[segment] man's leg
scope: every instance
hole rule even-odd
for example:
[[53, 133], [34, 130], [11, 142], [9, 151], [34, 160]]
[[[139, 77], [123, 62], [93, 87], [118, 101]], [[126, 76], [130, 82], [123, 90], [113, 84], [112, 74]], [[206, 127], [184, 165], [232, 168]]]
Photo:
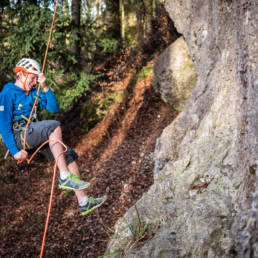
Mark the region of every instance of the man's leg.
[[[62, 144], [59, 142], [62, 142], [62, 131], [60, 126], [59, 126], [50, 134], [49, 139], [50, 140], [49, 145], [51, 151], [56, 161], [57, 158], [58, 160], [58, 161], [57, 165], [59, 169], [59, 171], [68, 171], [68, 167], [67, 167], [65, 159], [64, 154], [60, 155], [63, 151], [64, 153], [64, 148]], [[56, 141], [57, 140], [59, 141]]]
[[[107, 198], [105, 195], [99, 198], [87, 197], [87, 196], [83, 190], [74, 190], [77, 198], [78, 199], [79, 207], [80, 210], [82, 215], [86, 215], [102, 205], [106, 200]], [[63, 154], [59, 159], [58, 162], [58, 166], [61, 172], [62, 171], [68, 171], [77, 176], [78, 177], [80, 177], [80, 174], [79, 169], [77, 164], [74, 160], [67, 166], [64, 156]], [[54, 157], [55, 157], [55, 160], [62, 151], [63, 153], [63, 147], [59, 142], [55, 143], [50, 143], [50, 148]], [[52, 140], [58, 139], [58, 140], [62, 141], [62, 132], [60, 127], [57, 127], [50, 136], [49, 139]]]
[[[45, 121], [32, 122], [28, 128], [26, 141], [29, 146], [36, 147], [40, 146], [43, 143], [48, 140], [52, 140], [49, 144], [49, 148], [51, 155], [48, 154], [48, 151], [42, 153], [50, 160], [58, 158], [58, 167], [60, 171], [59, 184], [61, 183], [61, 189], [70, 189], [74, 190], [79, 204], [79, 208], [82, 214], [82, 215], [86, 215], [97, 208], [105, 202], [107, 196], [103, 196], [99, 198], [87, 197], [82, 189], [87, 188], [90, 184], [86, 182], [79, 179], [80, 174], [79, 169], [75, 160], [78, 156], [72, 149], [68, 147], [68, 151], [64, 154], [60, 155], [64, 150], [62, 143], [62, 131], [60, 127], [60, 122], [53, 120], [43, 120]], [[23, 141], [21, 135], [19, 131], [15, 132], [15, 138], [18, 149], [23, 149]], [[62, 172], [68, 175], [66, 179], [62, 179], [61, 176]], [[23, 138], [24, 136], [24, 130], [23, 132]]]
[[[72, 172], [74, 171], [70, 171], [67, 165], [64, 154], [64, 147], [61, 142], [62, 142], [62, 131], [59, 125], [54, 131], [50, 134], [49, 139], [50, 140], [49, 145], [51, 151], [54, 157], [57, 161], [57, 165], [59, 169], [60, 174], [59, 181], [59, 187], [63, 189], [80, 190], [87, 188], [90, 184], [90, 183], [80, 180], [79, 176], [77, 176], [77, 174], [79, 175], [79, 169], [75, 170], [75, 173]], [[86, 194], [80, 193], [79, 193], [79, 197]]]
[[[68, 166], [69, 171], [79, 177], [80, 177], [80, 174], [78, 166], [76, 162], [77, 161], [72, 161], [74, 162], [71, 162]], [[79, 191], [75, 191], [76, 196], [79, 202], [86, 196], [85, 192], [82, 190], [77, 190]]]

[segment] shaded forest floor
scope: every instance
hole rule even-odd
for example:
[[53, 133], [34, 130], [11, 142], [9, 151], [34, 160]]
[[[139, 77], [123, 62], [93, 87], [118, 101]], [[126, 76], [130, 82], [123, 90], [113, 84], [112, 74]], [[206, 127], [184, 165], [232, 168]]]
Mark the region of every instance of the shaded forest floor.
[[[157, 138], [165, 127], [175, 118], [176, 114], [170, 107], [162, 102], [151, 86], [153, 73], [148, 74], [143, 78], [139, 78], [139, 73], [145, 67], [151, 67], [160, 53], [176, 36], [173, 31], [169, 31], [169, 21], [165, 15], [160, 20], [155, 35], [148, 39], [141, 46], [129, 51], [125, 51], [120, 55], [107, 58], [103, 64], [96, 65], [96, 72], [106, 74], [98, 82], [98, 87], [104, 95], [109, 92], [122, 92], [121, 97], [110, 106], [108, 112], [104, 118], [86, 134], [82, 134], [84, 119], [81, 115], [81, 108], [84, 102], [83, 98], [71, 111], [59, 117], [63, 124], [64, 138], [65, 142], [70, 144], [79, 154], [78, 161], [83, 179], [91, 182], [91, 186], [87, 191], [88, 196], [100, 196], [104, 194], [108, 194], [108, 199], [100, 208], [86, 216], [80, 215], [76, 198], [73, 192], [59, 190], [56, 181], [54, 198], [45, 246], [44, 257], [84, 257], [95, 258], [104, 254], [108, 242], [112, 234], [111, 230], [116, 222], [148, 189], [153, 183], [153, 161], [152, 156]], [[47, 211], [53, 170], [53, 165], [37, 157], [30, 165], [22, 164], [18, 168], [11, 158], [5, 168], [1, 168], [0, 187], [0, 203], [1, 207], [0, 226], [0, 257], [34, 257], [39, 256]]]

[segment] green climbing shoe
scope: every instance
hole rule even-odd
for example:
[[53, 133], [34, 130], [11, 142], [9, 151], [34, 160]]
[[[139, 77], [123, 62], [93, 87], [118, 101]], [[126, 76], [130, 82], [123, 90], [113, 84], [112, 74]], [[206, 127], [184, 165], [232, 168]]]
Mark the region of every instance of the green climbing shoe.
[[79, 205], [80, 211], [82, 215], [86, 215], [93, 211], [97, 208], [99, 207], [106, 201], [107, 197], [106, 195], [103, 196], [99, 198], [95, 198], [91, 197], [88, 198], [88, 201], [86, 205], [82, 206]]
[[90, 183], [82, 180], [77, 176], [71, 173], [67, 178], [63, 180], [59, 177], [59, 187], [60, 189], [71, 190], [81, 190], [86, 188], [90, 186]]

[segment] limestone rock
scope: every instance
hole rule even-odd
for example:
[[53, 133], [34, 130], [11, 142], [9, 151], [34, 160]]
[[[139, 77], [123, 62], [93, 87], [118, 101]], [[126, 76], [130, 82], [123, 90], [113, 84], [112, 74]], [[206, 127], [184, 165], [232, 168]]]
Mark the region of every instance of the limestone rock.
[[159, 57], [155, 64], [154, 69], [154, 74], [153, 85], [155, 90], [160, 93], [161, 97], [163, 101], [169, 104], [176, 110], [180, 111], [184, 108], [185, 103], [190, 96], [192, 91], [192, 89], [195, 85], [197, 80], [197, 74], [192, 62], [187, 45], [183, 38], [184, 37], [180, 37], [167, 48]]
[[183, 34], [187, 44], [198, 75], [198, 79], [190, 98], [175, 121], [165, 129], [156, 144], [155, 155], [154, 184], [136, 204], [141, 220], [148, 223], [152, 237], [141, 246], [135, 249], [136, 243], [132, 243], [132, 235], [128, 226], [138, 219], [134, 206], [116, 224], [116, 233], [110, 242], [107, 252], [111, 253], [119, 249], [126, 251], [121, 257], [168, 257], [258, 257], [258, 163], [257, 159], [258, 147], [258, 80], [257, 75], [258, 45], [257, 40], [258, 8], [256, 0], [227, 0], [223, 1], [183, 0], [166, 0], [166, 8], [179, 33]]

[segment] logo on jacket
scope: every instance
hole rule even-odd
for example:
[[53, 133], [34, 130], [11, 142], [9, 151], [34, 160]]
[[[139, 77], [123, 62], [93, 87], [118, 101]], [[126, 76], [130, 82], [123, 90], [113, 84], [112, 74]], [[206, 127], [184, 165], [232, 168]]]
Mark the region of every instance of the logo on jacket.
[[0, 111], [4, 111], [4, 106], [0, 106]]
[[19, 104], [18, 106], [18, 110], [21, 110], [22, 108], [22, 104]]

